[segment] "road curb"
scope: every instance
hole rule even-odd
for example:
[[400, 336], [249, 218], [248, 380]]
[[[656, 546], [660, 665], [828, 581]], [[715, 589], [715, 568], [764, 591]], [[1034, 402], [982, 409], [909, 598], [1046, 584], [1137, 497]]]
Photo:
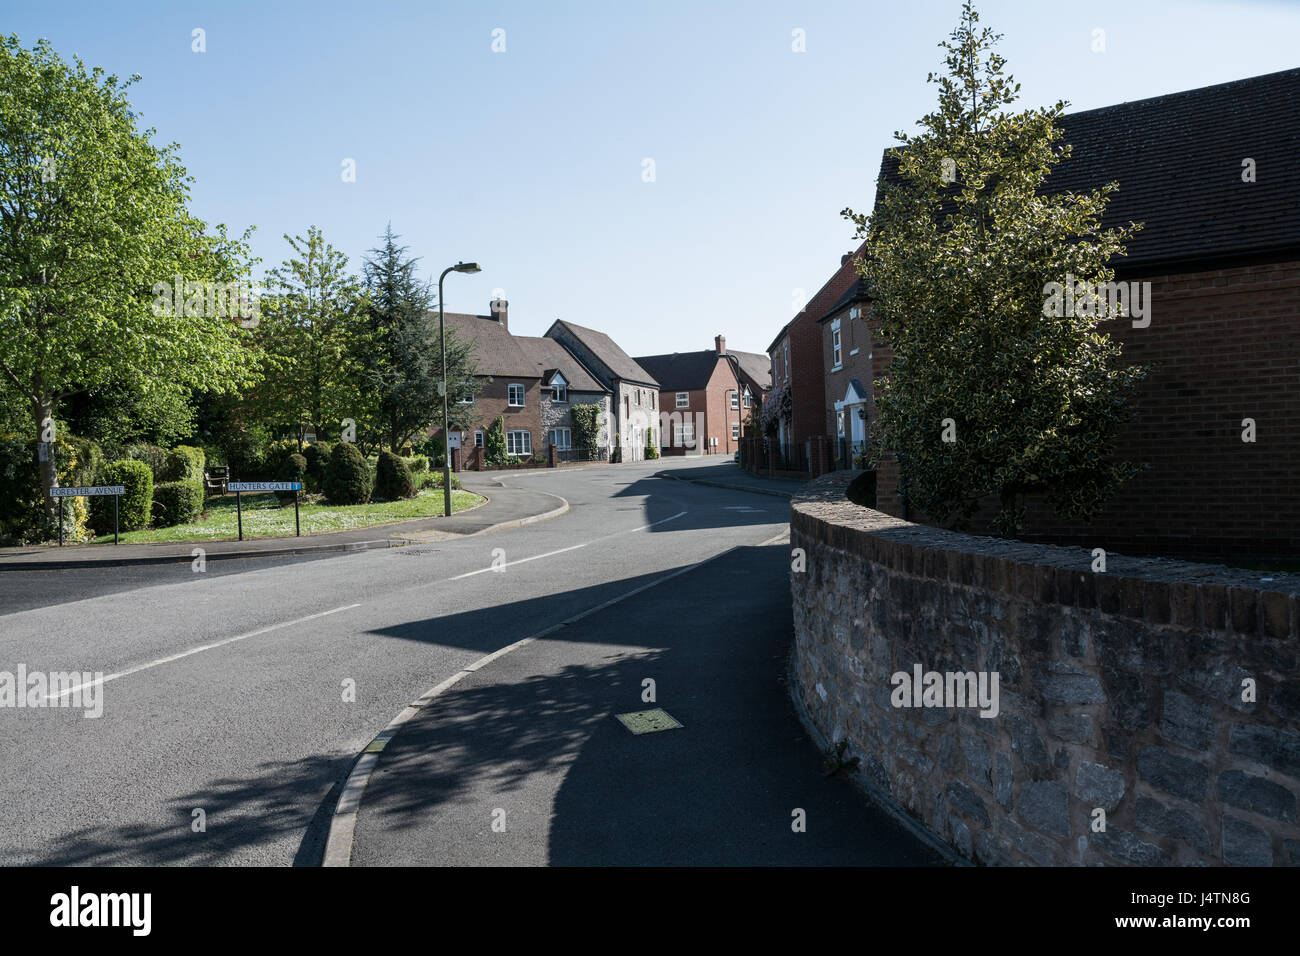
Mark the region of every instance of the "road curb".
[[[588, 617], [682, 575], [691, 572], [736, 550], [738, 546], [718, 553], [687, 567], [679, 569], [577, 614], [545, 629], [486, 655], [431, 688], [400, 711], [358, 756], [343, 785], [339, 799], [332, 814], [322, 862], [322, 867], [350, 867], [356, 824], [364, 794], [381, 753], [403, 725], [462, 680], [503, 656], [559, 631]], [[788, 537], [787, 530], [759, 544], [767, 546]]]
[[[409, 546], [420, 542], [417, 537], [407, 538], [400, 532], [385, 537], [359, 541], [299, 545], [279, 548], [205, 552], [204, 559], [210, 561], [350, 552]], [[0, 572], [81, 569], [105, 567], [143, 566], [193, 562], [193, 554], [173, 554], [169, 555], [143, 555], [103, 558], [59, 559], [25, 562], [6, 562], [0, 557]], [[569, 510], [569, 502], [560, 496], [542, 492], [560, 500], [562, 505], [544, 513], [503, 521], [461, 536], [468, 537], [491, 533], [542, 521], [564, 514]], [[491, 499], [484, 494], [482, 503], [456, 513], [465, 514], [488, 504]], [[440, 529], [430, 528], [422, 532], [407, 532], [412, 536]], [[203, 548], [202, 542], [185, 542], [196, 548]]]
[[665, 478], [678, 481], [685, 481], [702, 485], [780, 497], [790, 501], [795, 493], [775, 489], [761, 488], [730, 482], [725, 482], [708, 479], [698, 479], [675, 476], [668, 472], [657, 472], [654, 477]]

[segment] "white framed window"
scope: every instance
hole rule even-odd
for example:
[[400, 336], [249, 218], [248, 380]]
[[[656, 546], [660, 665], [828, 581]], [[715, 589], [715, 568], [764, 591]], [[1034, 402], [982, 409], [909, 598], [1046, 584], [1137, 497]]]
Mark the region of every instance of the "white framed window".
[[752, 394], [748, 388], [746, 388], [743, 394], [743, 403], [745, 408], [750, 408], [752, 404]]
[[737, 441], [740, 437], [740, 423], [732, 423], [731, 426], [732, 439]]
[[506, 433], [507, 445], [507, 454], [519, 456], [532, 454], [531, 437], [531, 432], [526, 430], [511, 430]]
[[555, 446], [557, 450], [563, 451], [567, 451], [572, 449], [571, 427], [558, 427], [551, 430], [551, 444]]
[[641, 404], [641, 389], [637, 387], [634, 391], [634, 404], [638, 406]]
[[562, 384], [556, 384], [552, 386], [552, 401], [556, 403], [567, 403], [567, 386]]
[[675, 406], [677, 409], [688, 408], [690, 403], [689, 392], [677, 392], [675, 396]]
[[845, 414], [842, 409], [837, 411], [837, 433], [839, 437], [843, 437], [845, 434]]
[[525, 386], [521, 384], [510, 384], [508, 387], [508, 404], [513, 407], [520, 407], [524, 406], [525, 390]]
[[842, 348], [841, 339], [840, 320], [837, 319], [832, 322], [831, 332], [832, 338], [833, 370], [842, 367]]
[[730, 395], [730, 406], [732, 410], [739, 410], [739, 395], [735, 390], [731, 390]]
[[476, 447], [483, 447], [485, 439], [484, 432], [481, 430], [476, 430], [474, 434], [474, 443]]
[[695, 427], [694, 423], [684, 423], [679, 424], [678, 442], [681, 447], [692, 448], [695, 446]]

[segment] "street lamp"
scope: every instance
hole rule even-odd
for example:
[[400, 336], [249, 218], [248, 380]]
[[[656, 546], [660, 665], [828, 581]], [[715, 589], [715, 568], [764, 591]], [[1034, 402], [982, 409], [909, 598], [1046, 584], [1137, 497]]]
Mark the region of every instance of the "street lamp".
[[450, 439], [448, 405], [447, 359], [445, 348], [445, 339], [443, 297], [443, 281], [448, 273], [453, 272], [472, 274], [482, 271], [479, 264], [474, 262], [469, 263], [461, 262], [444, 270], [440, 276], [438, 290], [440, 347], [442, 370], [441, 388], [443, 401], [442, 416], [444, 439], [444, 516], [449, 517], [452, 513], [450, 453]]

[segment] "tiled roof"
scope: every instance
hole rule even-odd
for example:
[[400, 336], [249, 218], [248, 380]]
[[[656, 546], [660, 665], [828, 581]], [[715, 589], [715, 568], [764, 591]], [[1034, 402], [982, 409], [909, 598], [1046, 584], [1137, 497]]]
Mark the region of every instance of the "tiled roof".
[[764, 391], [771, 390], [772, 384], [771, 357], [765, 354], [731, 351], [732, 355], [736, 356], [743, 373], [748, 376]]
[[549, 383], [548, 374], [558, 369], [568, 383], [570, 391], [601, 392], [607, 391], [582, 364], [556, 340], [544, 337], [514, 336], [515, 341], [536, 368], [535, 374]]
[[[517, 339], [493, 316], [485, 316], [457, 313], [443, 313], [447, 329], [454, 332], [460, 340], [471, 342], [474, 348], [473, 356], [478, 374], [488, 376], [505, 376], [523, 378], [536, 378], [541, 376], [541, 368], [521, 347]], [[437, 314], [435, 310], [431, 316], [436, 329]]]
[[[1147, 269], [1171, 263], [1269, 256], [1300, 249], [1300, 68], [1191, 90], [1067, 115], [1060, 120], [1066, 141], [1074, 147], [1070, 158], [1058, 164], [1047, 181], [1047, 193], [1090, 190], [1113, 180], [1120, 187], [1112, 196], [1102, 225], [1115, 226], [1134, 221], [1145, 225], [1127, 244], [1128, 255], [1118, 263], [1127, 269]], [[898, 167], [887, 151], [880, 170], [883, 183], [897, 180]], [[1243, 160], [1256, 160], [1256, 182], [1242, 182]]]
[[658, 385], [655, 378], [626, 353], [607, 334], [558, 319], [556, 323], [564, 326], [613, 372], [616, 377], [632, 382], [654, 386]]
[[714, 373], [718, 361], [721, 357], [714, 349], [690, 352], [638, 357], [634, 360], [654, 377], [663, 391], [685, 391], [705, 388]]

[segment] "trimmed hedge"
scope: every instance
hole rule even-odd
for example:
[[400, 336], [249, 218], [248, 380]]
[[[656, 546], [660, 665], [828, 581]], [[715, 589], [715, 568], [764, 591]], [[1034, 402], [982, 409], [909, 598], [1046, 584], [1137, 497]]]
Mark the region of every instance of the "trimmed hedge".
[[[147, 527], [152, 517], [152, 507], [154, 486], [152, 470], [144, 460], [129, 458], [112, 462], [105, 466], [99, 483], [106, 485], [123, 485], [125, 490], [119, 502], [119, 526], [122, 531], [140, 530]], [[98, 496], [92, 499], [91, 512], [94, 529], [100, 534], [111, 533], [113, 529], [113, 496]]]
[[153, 489], [153, 522], [155, 527], [167, 527], [194, 522], [201, 516], [204, 502], [204, 494], [202, 485], [189, 480], [159, 482]]
[[393, 452], [385, 451], [379, 455], [376, 471], [376, 478], [374, 492], [377, 497], [389, 501], [414, 497], [416, 489], [409, 468], [404, 460]]
[[137, 442], [128, 446], [125, 451], [125, 459], [142, 461], [148, 466], [155, 481], [165, 480], [162, 476], [164, 472], [168, 451], [162, 447], [145, 442]]
[[372, 487], [372, 479], [368, 464], [354, 444], [340, 441], [332, 450], [325, 472], [323, 490], [328, 501], [337, 505], [363, 504], [369, 501]]
[[202, 488], [206, 457], [202, 448], [182, 445], [168, 451], [164, 456], [162, 466], [155, 476], [161, 482], [192, 481]]

